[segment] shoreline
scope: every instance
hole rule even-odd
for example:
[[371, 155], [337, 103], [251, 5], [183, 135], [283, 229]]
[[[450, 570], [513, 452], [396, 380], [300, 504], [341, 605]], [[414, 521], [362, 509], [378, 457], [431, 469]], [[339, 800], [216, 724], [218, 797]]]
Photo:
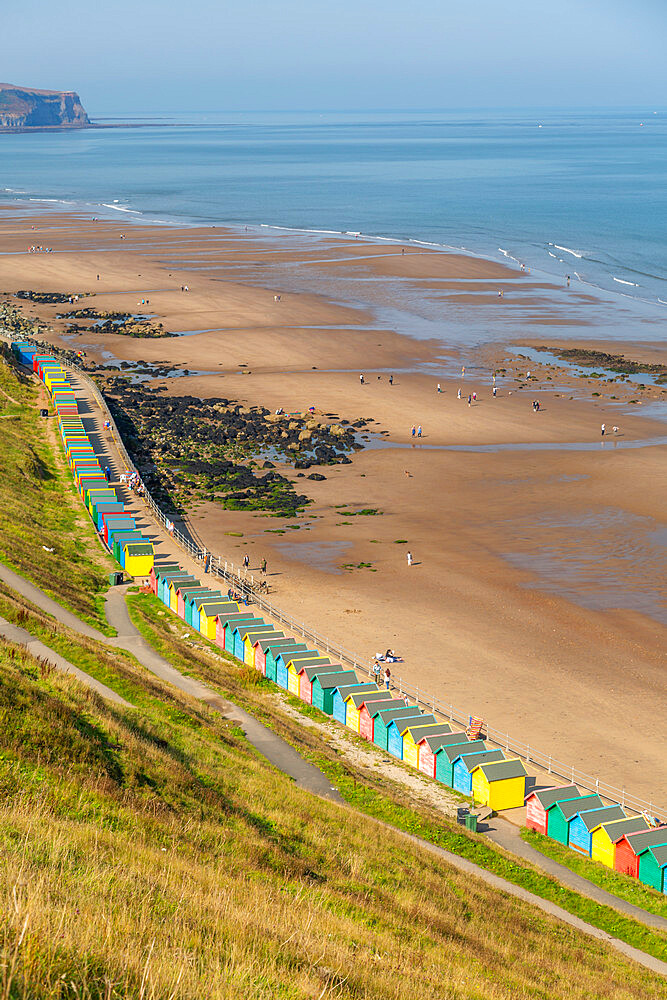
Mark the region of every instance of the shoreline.
[[[137, 278], [151, 289], [149, 308], [169, 330], [200, 329], [205, 314], [217, 317], [216, 332], [147, 341], [107, 334], [81, 335], [63, 346], [85, 345], [91, 359], [109, 351], [118, 358], [209, 370], [213, 373], [156, 380], [166, 395], [224, 396], [245, 405], [300, 411], [311, 405], [349, 420], [372, 415], [374, 431], [386, 430], [395, 445], [410, 444], [410, 423], [424, 423], [424, 445], [467, 446], [525, 442], [531, 450], [491, 453], [366, 447], [345, 466], [314, 466], [326, 479], [312, 484], [281, 463], [276, 466], [313, 500], [296, 524], [250, 512], [226, 510], [207, 500], [191, 515], [208, 548], [239, 561], [247, 549], [254, 567], [266, 555], [276, 603], [367, 656], [389, 644], [403, 653], [409, 677], [445, 700], [471, 706], [545, 750], [554, 736], [553, 719], [540, 718], [545, 689], [574, 759], [641, 793], [643, 774], [660, 768], [660, 747], [645, 735], [645, 722], [664, 701], [663, 628], [640, 609], [650, 580], [660, 600], [660, 563], [651, 563], [650, 536], [664, 516], [656, 490], [662, 458], [660, 446], [600, 451], [599, 422], [618, 423], [624, 440], [661, 437], [665, 425], [636, 415], [619, 416], [611, 395], [632, 394], [626, 386], [565, 377], [566, 391], [549, 389], [555, 375], [542, 365], [527, 380], [525, 364], [518, 362], [498, 379], [498, 399], [491, 398], [491, 373], [507, 353], [498, 340], [477, 351], [479, 371], [467, 371], [463, 385], [479, 397], [470, 408], [455, 395], [462, 378], [440, 377], [442, 393], [435, 393], [436, 374], [401, 373], [390, 389], [385, 372], [437, 362], [447, 350], [452, 365], [462, 345], [410, 338], [376, 322], [372, 304], [333, 302], [325, 293], [285, 291], [272, 268], [278, 248], [291, 269], [317, 268], [325, 245], [327, 261], [341, 252], [358, 259], [326, 266], [329, 285], [343, 266], [391, 291], [395, 270], [410, 284], [435, 268], [438, 283], [461, 282], [461, 271], [475, 270], [474, 282], [489, 283], [488, 270], [455, 255], [405, 253], [369, 254], [369, 244], [343, 248], [327, 239], [302, 247], [219, 230], [132, 227], [133, 238], [118, 246], [119, 225], [61, 217], [47, 246], [57, 241], [62, 253], [0, 257], [2, 287], [94, 293], [99, 307], [137, 310]], [[25, 244], [31, 223], [0, 217], [0, 249]], [[464, 304], [467, 314], [487, 308], [481, 291]], [[572, 582], [571, 569], [583, 561], [594, 575]], [[409, 577], [401, 538], [406, 539], [417, 560]], [[211, 262], [213, 271], [187, 270], [185, 259]], [[639, 606], [614, 610], [613, 600], [624, 593]], [[57, 308], [29, 304], [28, 314], [54, 315]], [[663, 392], [650, 386], [640, 392], [644, 406]], [[543, 290], [538, 308], [549, 318], [553, 307]], [[594, 443], [591, 451], [568, 451], [568, 442]], [[377, 509], [376, 517], [345, 516], [362, 508]], [[545, 404], [540, 415], [529, 410], [534, 394]], [[357, 379], [362, 362], [369, 381], [362, 387]], [[505, 299], [503, 313], [522, 307]], [[184, 281], [192, 286], [188, 296], [178, 290]], [[602, 594], [610, 610], [594, 606]]]

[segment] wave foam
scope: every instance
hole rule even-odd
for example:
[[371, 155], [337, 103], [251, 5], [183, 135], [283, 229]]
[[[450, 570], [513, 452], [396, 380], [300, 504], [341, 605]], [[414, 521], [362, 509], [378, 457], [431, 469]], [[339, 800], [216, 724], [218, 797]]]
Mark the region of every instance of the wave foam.
[[117, 204], [102, 203], [103, 207], [126, 213], [140, 215], [143, 214], [139, 211], [124, 207]]
[[583, 254], [571, 249], [561, 245], [550, 243], [549, 245], [554, 247], [554, 248], [570, 254], [579, 259], [583, 258]]
[[637, 283], [625, 280], [612, 276], [613, 280], [614, 281], [621, 284], [626, 285], [633, 287], [640, 287]]

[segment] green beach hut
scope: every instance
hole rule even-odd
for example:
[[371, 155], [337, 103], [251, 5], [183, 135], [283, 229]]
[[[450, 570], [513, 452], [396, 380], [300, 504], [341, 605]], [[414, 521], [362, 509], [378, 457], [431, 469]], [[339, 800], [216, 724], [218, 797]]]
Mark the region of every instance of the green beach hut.
[[358, 679], [355, 670], [344, 670], [326, 674], [317, 674], [312, 680], [312, 705], [328, 715], [333, 715], [333, 694], [335, 689], [342, 685], [354, 684]]
[[602, 808], [604, 804], [598, 795], [590, 794], [560, 802], [553, 803], [547, 810], [548, 815], [547, 826], [549, 836], [568, 847], [569, 841], [569, 830], [570, 824], [580, 811]]
[[667, 845], [653, 845], [646, 848], [638, 854], [639, 861], [638, 874], [639, 880], [660, 892], [667, 893], [667, 882], [666, 878], [667, 864]]

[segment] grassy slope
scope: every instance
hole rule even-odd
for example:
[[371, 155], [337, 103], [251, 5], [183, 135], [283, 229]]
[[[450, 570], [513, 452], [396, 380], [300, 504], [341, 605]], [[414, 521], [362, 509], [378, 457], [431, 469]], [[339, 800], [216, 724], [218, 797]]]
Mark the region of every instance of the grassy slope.
[[[141, 595], [130, 598], [131, 617], [151, 644], [183, 672], [195, 675], [253, 712], [326, 772], [349, 803], [359, 810], [471, 860], [502, 877], [556, 903], [582, 919], [663, 960], [667, 960], [667, 935], [653, 930], [612, 908], [597, 903], [560, 884], [557, 880], [498, 848], [482, 836], [472, 836], [410, 798], [406, 789], [384, 779], [375, 772], [343, 764], [335, 750], [310, 730], [299, 725], [283, 713], [273, 693], [280, 689], [262, 679], [254, 669], [233, 663], [215, 647], [196, 636], [198, 649], [193, 649], [177, 637], [192, 631], [177, 620], [153, 596]], [[203, 654], [207, 646], [212, 651], [213, 659]], [[316, 711], [304, 706], [305, 713]]]
[[[360, 816], [303, 793], [256, 754], [234, 727], [201, 705], [175, 693], [116, 651], [99, 654], [101, 671], [139, 707], [119, 710], [6, 643], [0, 643], [0, 992], [3, 998], [165, 998], [388, 998], [420, 996], [494, 998], [630, 998], [659, 997], [664, 982], [621, 958], [604, 946], [463, 875]], [[82, 654], [91, 659], [99, 648], [88, 642]]]
[[[38, 416], [37, 386], [4, 358], [0, 362], [0, 429], [2, 433], [0, 452], [0, 559], [92, 624], [108, 632], [103, 613], [103, 595], [108, 586], [107, 574], [115, 564], [98, 546], [92, 524], [75, 489], [61, 449], [54, 446], [55, 427]], [[56, 549], [53, 553], [46, 552], [42, 546]]]
[[667, 896], [635, 879], [610, 869], [606, 866], [581, 855], [553, 840], [533, 830], [522, 829], [521, 834], [523, 839], [533, 847], [554, 860], [607, 891], [644, 909], [667, 919]]

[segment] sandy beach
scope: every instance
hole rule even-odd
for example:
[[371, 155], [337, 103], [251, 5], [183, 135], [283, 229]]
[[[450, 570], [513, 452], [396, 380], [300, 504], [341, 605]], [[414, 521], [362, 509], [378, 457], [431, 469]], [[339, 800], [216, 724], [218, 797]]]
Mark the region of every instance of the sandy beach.
[[[403, 656], [393, 673], [565, 762], [660, 805], [667, 805], [666, 744], [661, 724], [666, 702], [665, 459], [667, 387], [646, 381], [576, 374], [565, 364], [525, 355], [526, 346], [583, 347], [665, 363], [649, 329], [642, 343], [606, 344], [595, 328], [597, 301], [585, 288], [563, 289], [519, 269], [458, 254], [353, 239], [307, 238], [208, 228], [127, 226], [64, 215], [0, 212], [0, 289], [95, 294], [77, 304], [150, 315], [179, 337], [147, 340], [107, 334], [67, 334], [60, 306], [21, 302], [23, 312], [55, 328], [49, 339], [104, 365], [116, 360], [173, 366], [180, 376], [151, 381], [171, 395], [223, 396], [248, 406], [336, 415], [335, 420], [372, 419], [350, 464], [316, 467], [327, 478], [313, 483], [283, 463], [277, 468], [313, 501], [294, 522], [226, 509], [207, 501], [191, 511], [192, 524], [210, 550], [238, 563], [247, 551], [252, 568], [267, 558], [272, 601], [366, 658], [390, 646]], [[461, 339], [467, 326], [497, 328], [485, 343]], [[440, 326], [419, 307], [426, 296], [443, 307]], [[26, 253], [34, 244], [52, 247], [54, 252]], [[526, 338], [526, 324], [541, 331]]]

